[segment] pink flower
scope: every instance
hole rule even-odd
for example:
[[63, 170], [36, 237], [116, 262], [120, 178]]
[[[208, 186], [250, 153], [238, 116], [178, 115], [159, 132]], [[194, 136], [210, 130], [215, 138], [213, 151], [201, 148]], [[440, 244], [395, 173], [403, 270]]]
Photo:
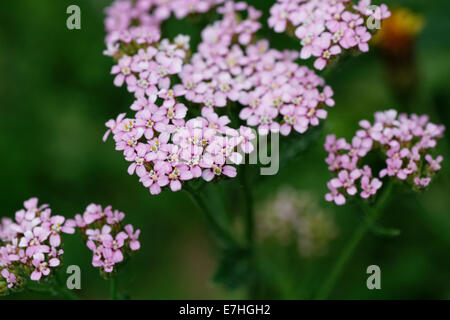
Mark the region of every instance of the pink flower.
[[103, 248], [102, 253], [104, 260], [98, 260], [99, 266], [101, 266], [106, 273], [110, 273], [113, 272], [116, 261], [114, 261], [114, 255], [113, 250], [112, 250], [109, 248]]
[[147, 171], [146, 172], [145, 163], [146, 157], [148, 153], [149, 149], [148, 150], [148, 145], [141, 143], [139, 143], [133, 152], [131, 152], [126, 156], [126, 160], [132, 162], [128, 169], [128, 173], [132, 176], [136, 170], [136, 172], [138, 176], [144, 176]]
[[371, 38], [370, 34], [365, 27], [360, 26], [356, 28], [354, 33], [350, 36], [350, 38], [348, 42], [350, 46], [354, 46], [357, 45], [360, 51], [364, 52], [368, 52], [369, 50], [368, 42]]
[[253, 144], [250, 142], [256, 138], [256, 136], [253, 131], [253, 130], [247, 127], [243, 126], [241, 126], [239, 130], [240, 135], [244, 138], [243, 142], [241, 145], [243, 152], [249, 154], [253, 152], [254, 148]]
[[140, 230], [139, 229], [134, 232], [133, 226], [129, 224], [125, 226], [125, 231], [127, 232], [129, 241], [129, 245], [131, 250], [135, 251], [140, 249], [140, 243], [138, 240], [140, 234]]
[[355, 185], [355, 180], [359, 178], [361, 174], [360, 170], [356, 169], [357, 170], [354, 170], [349, 173], [348, 171], [344, 170], [340, 171], [337, 178], [331, 180], [331, 186], [336, 189], [341, 188], [345, 189], [348, 194], [351, 195], [355, 195], [357, 191], [357, 189]]
[[119, 123], [121, 123], [124, 118], [126, 114], [124, 113], [121, 114], [120, 113], [116, 120], [114, 120], [112, 119], [107, 122], [106, 122], [105, 126], [109, 128], [103, 137], [103, 141], [106, 141], [110, 133], [114, 131]]
[[109, 233], [104, 235], [102, 238], [102, 242], [105, 249], [108, 248], [112, 250], [112, 261], [114, 261], [114, 263], [118, 263], [123, 261], [123, 256], [121, 248], [123, 247], [128, 236], [125, 232], [120, 232], [114, 237], [112, 237]]
[[172, 170], [168, 175], [168, 177], [170, 181], [170, 187], [173, 192], [181, 190], [182, 186], [181, 181], [185, 181], [190, 180], [194, 177], [193, 176], [189, 169], [187, 165], [181, 165], [177, 167], [174, 167]]
[[331, 39], [334, 44], [338, 44], [343, 48], [347, 49], [353, 46], [350, 41], [354, 38], [352, 37], [354, 33], [354, 32], [352, 28], [350, 28], [346, 22], [340, 22], [337, 20], [329, 20], [326, 25], [327, 25], [328, 30], [330, 31], [332, 35]]
[[418, 177], [414, 178], [414, 183], [419, 187], [423, 188], [427, 187], [430, 183], [431, 182], [431, 178], [429, 177], [425, 178], [421, 178]]
[[114, 212], [111, 208], [111, 206], [109, 206], [105, 208], [105, 210], [106, 220], [108, 224], [113, 225], [118, 224], [125, 218], [125, 214], [124, 213], [119, 211], [120, 210], [114, 210]]
[[287, 6], [282, 3], [283, 4], [276, 4], [272, 7], [270, 11], [271, 15], [268, 21], [270, 27], [272, 27], [275, 31], [276, 32], [280, 33], [285, 31], [289, 14]]
[[145, 71], [140, 73], [138, 78], [134, 77], [127, 81], [127, 88], [129, 92], [133, 92], [136, 98], [141, 98], [146, 96], [152, 99], [157, 95], [158, 89], [156, 86], [159, 80], [159, 77], [155, 71], [151, 72]]
[[84, 225], [88, 225], [104, 217], [101, 206], [94, 204], [90, 204], [86, 209], [83, 215]]
[[217, 176], [224, 175], [233, 178], [237, 175], [236, 168], [232, 166], [226, 165], [222, 167], [221, 167], [217, 165], [213, 165], [210, 169], [205, 169], [202, 174], [203, 179], [208, 182], [212, 180]]
[[333, 187], [331, 183], [329, 181], [328, 186], [330, 193], [325, 194], [325, 199], [330, 202], [332, 202], [334, 201], [336, 205], [344, 205], [346, 202], [345, 196], [341, 194], [337, 189]]
[[375, 178], [371, 180], [369, 176], [364, 175], [361, 179], [361, 187], [363, 190], [361, 193], [361, 197], [366, 199], [376, 194], [377, 190], [382, 187], [382, 183], [379, 179]]
[[64, 225], [65, 219], [63, 216], [54, 216], [52, 217], [51, 217], [49, 229], [50, 229], [50, 244], [52, 247], [56, 247], [60, 246], [61, 242], [60, 232], [71, 234], [75, 233], [75, 229], [72, 227], [70, 222], [65, 224]]
[[33, 259], [32, 263], [35, 268], [35, 269], [31, 274], [30, 279], [35, 281], [39, 281], [40, 280], [42, 276], [47, 276], [51, 273], [50, 267], [55, 267], [59, 265], [60, 261], [56, 258], [52, 258], [49, 262], [45, 261], [44, 256], [42, 253], [41, 254], [37, 254], [35, 258]]
[[443, 157], [442, 156], [438, 156], [435, 161], [431, 156], [431, 155], [428, 154], [424, 156], [426, 160], [429, 164], [431, 170], [435, 172], [440, 170], [441, 169], [441, 165], [439, 164], [443, 161]]
[[104, 239], [109, 239], [110, 235], [110, 234], [112, 230], [111, 226], [110, 226], [106, 224], [100, 229], [102, 230], [96, 229], [87, 229], [85, 232], [85, 233], [88, 237], [89, 240], [95, 240], [93, 241], [103, 242]]
[[26, 254], [29, 258], [36, 254], [41, 253], [45, 253], [49, 252], [49, 246], [42, 243], [48, 238], [50, 232], [49, 230], [41, 227], [36, 227], [32, 230], [29, 230], [25, 232], [23, 237], [21, 238], [19, 243], [19, 247], [26, 247]]
[[[149, 171], [146, 175], [141, 177], [140, 180], [143, 184], [145, 187], [149, 188], [151, 194], [153, 195], [161, 193], [161, 188], [168, 185], [169, 183], [169, 179], [165, 172], [160, 167], [160, 171], [156, 170], [158, 168], [154, 168], [156, 169]], [[161, 167], [161, 163], [159, 163], [160, 165]]]
[[337, 55], [342, 52], [341, 48], [337, 45], [331, 46], [331, 39], [332, 35], [329, 33], [323, 33], [320, 38], [315, 39], [315, 47], [313, 55], [319, 58], [314, 61], [314, 67], [319, 70], [323, 70], [333, 55]]
[[114, 80], [114, 85], [120, 88], [123, 84], [125, 80], [127, 83], [135, 81], [136, 79], [135, 75], [133, 74], [131, 70], [132, 58], [128, 56], [124, 56], [119, 60], [118, 65], [113, 66], [112, 71], [111, 69], [111, 74], [116, 74], [116, 76]]
[[136, 56], [135, 55], [132, 63], [131, 66], [132, 71], [139, 73], [141, 72], [155, 70], [157, 69], [157, 64], [153, 59], [156, 55], [158, 51], [157, 49], [152, 46], [150, 46], [145, 49], [139, 49], [139, 50]]
[[93, 266], [96, 267], [100, 267], [102, 266], [102, 262], [103, 250], [104, 249], [103, 245], [96, 246], [95, 242], [92, 240], [88, 240], [86, 244], [89, 249], [93, 252], [92, 263]]
[[323, 109], [315, 108], [301, 108], [298, 113], [299, 117], [300, 118], [302, 122], [307, 124], [306, 127], [310, 125], [314, 126], [318, 126], [320, 121], [320, 119], [326, 119], [327, 115], [327, 111]]
[[8, 271], [8, 269], [3, 269], [0, 274], [7, 282], [8, 286], [8, 288], [11, 288], [16, 284], [17, 280], [16, 275], [13, 273]]

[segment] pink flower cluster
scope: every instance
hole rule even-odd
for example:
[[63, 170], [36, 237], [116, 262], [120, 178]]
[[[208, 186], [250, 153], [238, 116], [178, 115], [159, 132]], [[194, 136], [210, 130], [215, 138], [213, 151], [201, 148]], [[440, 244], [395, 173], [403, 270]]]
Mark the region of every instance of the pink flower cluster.
[[228, 101], [236, 102], [245, 107], [240, 110], [240, 118], [246, 121], [248, 126], [257, 127], [259, 135], [266, 135], [270, 132], [279, 132], [287, 136], [293, 129], [301, 133], [305, 132], [309, 127], [318, 125], [320, 119], [325, 119], [327, 115], [324, 105], [334, 106], [333, 93], [330, 87], [324, 85], [324, 80], [307, 67], [299, 66], [295, 61], [298, 57], [298, 53], [290, 51], [281, 52], [270, 48], [267, 40], [262, 40], [254, 43], [255, 34], [261, 26], [258, 20], [262, 13], [243, 2], [228, 2], [217, 10], [222, 14], [222, 19], [207, 27], [202, 33], [202, 41], [189, 64], [185, 65], [179, 75], [183, 83], [183, 87], [177, 86], [178, 91], [183, 91], [187, 100], [211, 107], [225, 107]]
[[[180, 35], [172, 42], [166, 39], [159, 42], [159, 36], [151, 40], [142, 42], [131, 51], [121, 45], [113, 55], [119, 61], [112, 69], [117, 87], [126, 83], [128, 91], [134, 93], [135, 100], [131, 107], [135, 115], [129, 118], [122, 114], [106, 123], [107, 129], [104, 141], [112, 131], [117, 150], [123, 151], [125, 159], [131, 163], [128, 170], [129, 174], [136, 174], [151, 194], [159, 194], [166, 186], [173, 191], [181, 190], [183, 181], [201, 178], [208, 182], [219, 176], [236, 177], [236, 166], [242, 163], [244, 153], [251, 153], [254, 148], [250, 141], [256, 137], [249, 127], [232, 128], [230, 119], [220, 111], [231, 102], [242, 105], [240, 109], [230, 111], [235, 113], [251, 127], [257, 127], [259, 135], [266, 135], [270, 132], [279, 132], [286, 136], [293, 130], [303, 133], [311, 126], [317, 126], [320, 120], [328, 117], [325, 107], [334, 105], [332, 89], [311, 70], [295, 63], [299, 53], [290, 51], [281, 52], [270, 48], [266, 40], [255, 41], [255, 33], [262, 27], [258, 20], [261, 16], [261, 12], [243, 2], [224, 1], [223, 5], [216, 7], [221, 18], [204, 29], [198, 50], [188, 62], [189, 37]], [[134, 4], [118, 4], [113, 11], [132, 11], [123, 15], [136, 15]], [[127, 17], [122, 27], [129, 30], [152, 19], [137, 19], [131, 26]], [[139, 6], [140, 14], [159, 20], [149, 6]], [[198, 105], [188, 109], [186, 102]], [[201, 109], [201, 116], [190, 116]], [[107, 30], [111, 30], [107, 18]], [[208, 1], [217, 4], [223, 1]], [[177, 84], [177, 75], [181, 83]]]
[[87, 246], [93, 253], [92, 263], [94, 267], [98, 267], [104, 272], [109, 274], [115, 270], [115, 265], [122, 262], [132, 252], [140, 249], [140, 243], [138, 239], [140, 234], [140, 230], [134, 230], [133, 226], [129, 224], [123, 227], [122, 222], [125, 217], [124, 213], [117, 210], [112, 210], [111, 206], [106, 207], [104, 211], [100, 205], [90, 204], [82, 215], [78, 213], [72, 223], [78, 227], [87, 242]]
[[105, 20], [105, 26], [108, 33], [106, 39], [108, 48], [107, 52], [112, 55], [118, 51], [121, 44], [127, 44], [134, 43], [138, 45], [154, 43], [159, 40], [161, 23], [166, 20], [173, 14], [179, 19], [186, 17], [189, 14], [199, 13], [201, 14], [206, 12], [216, 5], [224, 2], [224, 0], [139, 0], [132, 1], [125, 0], [116, 0], [111, 6], [106, 9], [107, 18]]
[[169, 187], [173, 192], [182, 189], [182, 182], [202, 177], [206, 181], [210, 181], [217, 177], [224, 176], [232, 178], [236, 176], [236, 170], [235, 165], [242, 163], [243, 157], [239, 150], [248, 153], [253, 152], [253, 146], [251, 142], [255, 137], [251, 129], [241, 126], [238, 131], [227, 126], [230, 122], [228, 116], [220, 116], [215, 113], [212, 108], [204, 107], [202, 111], [202, 116], [185, 121], [187, 109], [183, 104], [177, 102], [171, 93], [172, 97], [165, 101], [161, 107], [149, 103], [142, 105], [140, 110], [136, 112], [135, 118], [125, 118], [124, 114], [119, 115], [118, 119], [108, 123], [114, 136], [117, 150], [123, 151], [125, 159], [131, 163], [128, 169], [130, 175], [136, 173], [143, 185], [148, 188], [151, 194], [159, 194], [164, 187]]
[[[442, 155], [434, 159], [428, 152], [436, 147], [438, 139], [442, 137], [445, 127], [431, 123], [426, 115], [419, 116], [414, 114], [410, 116], [403, 114], [398, 115], [396, 110], [390, 110], [375, 113], [375, 123], [373, 124], [366, 120], [360, 122], [361, 129], [357, 131], [355, 136], [350, 143], [343, 138], [337, 140], [335, 135], [329, 135], [326, 140], [325, 149], [328, 153], [326, 160], [330, 170], [338, 176], [327, 183], [330, 191], [326, 196], [326, 200], [341, 205], [345, 204], [347, 196], [353, 196], [359, 192], [362, 198], [368, 198], [375, 195], [382, 185], [381, 178], [388, 177], [411, 183], [416, 189], [425, 188], [430, 182], [433, 175], [441, 169]], [[378, 150], [386, 158], [385, 163], [386, 167], [379, 172], [377, 177], [372, 174], [372, 168], [367, 164], [362, 163], [364, 159], [372, 150]]]
[[38, 198], [32, 198], [24, 202], [24, 208], [15, 213], [15, 219], [3, 218], [0, 227], [0, 242], [2, 245], [0, 248], [0, 262], [1, 276], [8, 282], [8, 288], [14, 287], [16, 283], [18, 270], [23, 270], [26, 274], [30, 275], [31, 280], [37, 281], [50, 274], [52, 269], [58, 267], [61, 263], [61, 255], [63, 255], [61, 234], [66, 233], [73, 234], [75, 225], [60, 215], [51, 216], [51, 210], [48, 205], [44, 205], [38, 206]]
[[31, 280], [38, 281], [42, 278], [50, 276], [53, 270], [60, 266], [63, 252], [61, 234], [73, 234], [77, 226], [87, 239], [87, 246], [94, 252], [93, 265], [108, 273], [112, 272], [115, 264], [124, 260], [124, 255], [140, 248], [139, 238], [140, 230], [134, 231], [133, 225], [126, 225], [123, 229], [121, 222], [126, 215], [107, 206], [103, 212], [101, 206], [92, 204], [88, 207], [83, 215], [76, 215], [74, 219], [66, 219], [59, 215], [52, 215], [48, 205], [38, 205], [38, 198], [32, 198], [24, 202], [25, 208], [16, 212], [14, 220], [9, 218], [2, 218], [0, 225], [0, 295], [7, 294], [9, 289], [19, 289], [23, 284], [23, 276], [29, 276]]
[[[232, 178], [236, 176], [236, 165], [241, 164], [243, 159], [242, 153], [249, 153], [254, 150], [251, 142], [255, 137], [250, 128], [242, 126], [238, 129], [229, 127], [230, 119], [226, 116], [219, 116], [212, 107], [226, 104], [226, 95], [210, 97], [205, 93], [203, 101], [195, 101], [204, 106], [201, 110], [201, 116], [187, 118], [188, 110], [182, 99], [191, 100], [193, 92], [187, 82], [171, 87], [171, 76], [185, 74], [190, 66], [183, 70], [183, 63], [186, 58], [186, 52], [189, 48], [189, 37], [179, 35], [172, 43], [167, 40], [141, 46], [134, 55], [121, 55], [117, 64], [112, 69], [112, 73], [116, 75], [114, 82], [117, 87], [127, 83], [128, 91], [133, 92], [136, 99], [130, 108], [136, 112], [134, 118], [126, 118], [124, 114], [120, 114], [117, 119], [106, 122], [108, 129], [104, 137], [104, 141], [112, 131], [117, 150], [123, 151], [125, 159], [131, 163], [128, 170], [129, 174], [136, 173], [142, 184], [150, 190], [151, 194], [159, 194], [165, 186], [176, 192], [182, 188], [182, 182], [202, 177], [206, 181], [210, 181], [217, 177], [224, 176]], [[242, 9], [248, 8], [244, 3], [228, 2], [225, 6], [218, 9], [219, 13], [229, 16], [235, 6]], [[254, 9], [250, 9], [250, 21], [260, 15]], [[249, 38], [241, 37], [239, 41], [248, 42]], [[208, 103], [210, 98], [214, 98], [216, 103]], [[241, 25], [241, 32], [248, 30]], [[219, 65], [220, 61], [216, 59], [214, 64]], [[320, 82], [320, 78], [310, 80]], [[254, 22], [258, 29], [260, 23]]]
[[[114, 84], [119, 87], [125, 83], [129, 92], [134, 93], [136, 99], [148, 98], [151, 102], [155, 102], [159, 98], [167, 98], [168, 93], [170, 86], [170, 76], [177, 74], [182, 70], [183, 61], [186, 57], [186, 52], [189, 48], [189, 36], [178, 35], [172, 43], [165, 39], [156, 44], [156, 42], [137, 50], [135, 54], [131, 56], [125, 54], [120, 57], [117, 64], [112, 67], [111, 73], [115, 75]], [[175, 92], [178, 96], [183, 92]]]
[[271, 8], [269, 24], [276, 32], [283, 32], [287, 29], [295, 28], [295, 35], [301, 42], [302, 47], [300, 57], [304, 59], [315, 58], [314, 67], [319, 70], [324, 69], [329, 62], [344, 51], [354, 48], [366, 53], [369, 49], [368, 42], [371, 38], [371, 33], [366, 24], [370, 27], [369, 19], [375, 19], [379, 21], [390, 16], [387, 6], [383, 4], [375, 9], [371, 5], [371, 0], [360, 0], [357, 5], [353, 5], [351, 0], [277, 0], [276, 4]]

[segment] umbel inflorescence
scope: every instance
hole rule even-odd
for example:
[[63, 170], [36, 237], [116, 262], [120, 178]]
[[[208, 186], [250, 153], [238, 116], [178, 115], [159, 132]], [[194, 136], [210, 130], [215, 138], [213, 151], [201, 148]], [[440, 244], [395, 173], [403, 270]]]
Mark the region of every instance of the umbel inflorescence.
[[140, 249], [140, 244], [138, 240], [140, 230], [134, 231], [133, 226], [129, 224], [123, 228], [121, 222], [124, 218], [125, 214], [109, 207], [102, 210], [100, 205], [91, 204], [83, 215], [76, 215], [75, 219], [66, 219], [60, 215], [52, 215], [52, 209], [47, 205], [38, 205], [38, 198], [32, 198], [24, 202], [24, 208], [16, 212], [14, 219], [3, 218], [0, 225], [0, 296], [23, 288], [28, 278], [33, 281], [48, 280], [54, 275], [56, 269], [62, 265], [63, 245], [63, 234], [73, 234], [78, 228], [87, 240], [87, 245], [93, 252], [92, 264], [106, 274], [110, 274], [118, 268], [114, 265], [121, 262], [132, 252]]
[[349, 50], [364, 52], [369, 50], [368, 43], [372, 36], [371, 32], [375, 32], [380, 26], [380, 21], [389, 17], [390, 13], [386, 5], [372, 6], [370, 0], [359, 0], [356, 6], [352, 0], [277, 0], [277, 4], [273, 6], [270, 13], [269, 24], [276, 32], [286, 32], [294, 34], [300, 41], [302, 47], [300, 55], [302, 59], [314, 58], [314, 67], [319, 70], [323, 69], [338, 56]]
[[258, 230], [261, 238], [266, 239], [275, 238], [282, 244], [287, 247], [294, 244], [299, 254], [305, 258], [311, 258], [320, 256], [326, 252], [329, 244], [337, 235], [337, 227], [332, 215], [320, 207], [319, 202], [312, 192], [296, 190], [289, 187], [283, 187], [258, 207]]
[[77, 226], [86, 242], [87, 247], [93, 252], [92, 265], [99, 268], [106, 275], [111, 274], [115, 269], [115, 265], [122, 262], [134, 252], [140, 249], [140, 244], [139, 240], [140, 230], [134, 231], [134, 227], [130, 224], [123, 226], [124, 213], [118, 210], [113, 210], [110, 205], [103, 209], [101, 205], [94, 204], [90, 204], [82, 215], [78, 213], [75, 217], [75, 225]]
[[[163, 189], [180, 190], [185, 181], [202, 178], [207, 182], [223, 177], [234, 178], [237, 173], [236, 167], [242, 163], [244, 154], [253, 151], [254, 128], [261, 137], [272, 132], [287, 135], [294, 131], [303, 133], [327, 117], [327, 108], [334, 106], [333, 91], [324, 80], [307, 67], [298, 64], [297, 59], [305, 52], [271, 49], [268, 41], [257, 34], [262, 26], [260, 19], [263, 13], [244, 2], [222, 1], [189, 1], [117, 0], [108, 9], [105, 23], [107, 31], [105, 54], [110, 56], [118, 63], [112, 67], [115, 86], [125, 86], [135, 99], [131, 106], [134, 115], [128, 118], [125, 113], [106, 123], [108, 130], [104, 139], [112, 132], [116, 147], [130, 164], [128, 172], [137, 175], [141, 183], [153, 194], [159, 194]], [[291, 6], [301, 6], [303, 1], [282, 1], [274, 5], [272, 15], [281, 7], [289, 6], [299, 29], [315, 26], [317, 40], [308, 45], [314, 53], [320, 48], [322, 57], [328, 49], [324, 46], [329, 33], [325, 28], [330, 28], [345, 38], [338, 45], [351, 44], [349, 32], [356, 41], [363, 18], [374, 14], [362, 9], [367, 3], [363, 1], [354, 9], [345, 1], [310, 1], [315, 7], [312, 21], [310, 15], [295, 15]], [[172, 40], [161, 38], [163, 21], [174, 15], [177, 19], [207, 11], [216, 13], [220, 18], [203, 29], [197, 51], [191, 55], [190, 38], [180, 34]], [[382, 6], [382, 17], [388, 16], [387, 9]], [[341, 31], [345, 22], [349, 27]], [[238, 126], [230, 120], [242, 122]], [[268, 24], [274, 25], [272, 16]], [[357, 42], [362, 49], [365, 44]]]
[[[38, 198], [32, 198], [24, 202], [24, 208], [16, 212], [14, 220], [7, 218], [3, 218], [0, 227], [0, 264], [1, 274], [7, 283], [7, 287], [11, 289], [22, 284], [24, 274], [29, 276], [31, 280], [38, 281], [42, 278], [49, 276], [53, 269], [61, 265], [61, 256], [63, 253], [61, 235], [63, 233], [75, 233], [74, 224], [65, 220], [64, 216], [56, 215], [52, 216], [52, 212], [48, 205], [38, 205]], [[0, 282], [3, 280], [0, 276]]]
[[[433, 157], [430, 153], [436, 146], [438, 141], [443, 135], [445, 127], [431, 123], [426, 115], [419, 116], [414, 114], [410, 116], [403, 114], [398, 115], [396, 110], [390, 110], [375, 113], [375, 120], [373, 124], [366, 120], [359, 122], [361, 129], [357, 131], [351, 142], [347, 142], [344, 138], [337, 139], [335, 135], [329, 135], [326, 140], [325, 149], [328, 153], [326, 160], [329, 169], [337, 176], [328, 182], [328, 187], [330, 191], [326, 196], [327, 201], [333, 201], [338, 205], [345, 205], [347, 196], [354, 196], [358, 195], [366, 199], [374, 196], [383, 184], [381, 179], [388, 178], [407, 182], [417, 189], [425, 188], [430, 182], [434, 174], [441, 169], [442, 156]], [[382, 158], [384, 162], [382, 169], [377, 172], [365, 161], [368, 155], [376, 151]]]

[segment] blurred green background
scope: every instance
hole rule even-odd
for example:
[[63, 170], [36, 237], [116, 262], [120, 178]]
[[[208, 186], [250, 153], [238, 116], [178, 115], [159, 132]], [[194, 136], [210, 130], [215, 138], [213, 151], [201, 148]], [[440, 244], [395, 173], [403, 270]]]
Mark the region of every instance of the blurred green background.
[[[127, 166], [120, 153], [115, 151], [111, 141], [103, 144], [104, 123], [129, 107], [133, 98], [125, 89], [114, 87], [109, 72], [113, 62], [102, 54], [104, 44], [103, 9], [110, 4], [110, 0], [10, 0], [0, 2], [0, 146], [2, 150], [0, 194], [2, 216], [12, 216], [29, 197], [36, 196], [44, 203], [49, 203], [54, 213], [60, 213], [68, 217], [81, 212], [91, 202], [112, 206], [127, 213], [127, 221], [141, 229], [141, 250], [119, 275], [119, 290], [137, 299], [185, 299], [246, 298], [244, 289], [229, 291], [211, 281], [217, 266], [217, 251], [208, 232], [203, 215], [184, 192], [174, 193], [168, 192], [154, 197], [125, 171]], [[296, 251], [274, 244], [261, 246], [261, 269], [267, 270], [262, 298], [306, 299], [319, 286], [348, 238], [360, 221], [358, 208], [352, 204], [338, 208], [322, 200], [330, 174], [324, 161], [326, 155], [322, 147], [325, 133], [333, 132], [348, 139], [352, 136], [360, 119], [372, 119], [374, 111], [392, 108], [405, 111], [430, 114], [432, 122], [450, 125], [450, 43], [447, 36], [450, 32], [450, 2], [446, 0], [385, 1], [390, 5], [404, 6], [424, 16], [426, 23], [417, 40], [415, 59], [417, 63], [417, 86], [403, 97], [393, 94], [385, 61], [378, 50], [344, 61], [325, 76], [335, 92], [336, 106], [331, 110], [321, 135], [305, 153], [281, 168], [280, 173], [253, 187], [257, 205], [285, 184], [315, 194], [320, 201], [320, 206], [333, 213], [339, 233], [324, 256], [313, 259], [301, 258]], [[397, 194], [381, 221], [382, 225], [402, 230], [400, 237], [388, 238], [369, 234], [358, 249], [330, 297], [342, 299], [450, 299], [450, 222], [449, 139], [442, 139], [438, 147], [445, 159], [443, 169], [424, 194], [407, 193]], [[98, 276], [98, 271], [90, 266], [91, 254], [78, 236], [67, 236], [65, 242], [65, 263], [81, 265], [82, 272], [82, 289], [77, 293], [84, 299], [108, 298], [108, 284]], [[369, 291], [366, 287], [366, 267], [372, 264], [380, 265], [382, 273], [382, 290]], [[66, 7], [75, 3], [81, 7], [81, 30], [67, 30], [66, 25]], [[196, 42], [199, 38], [199, 29], [187, 23], [168, 22], [166, 30], [169, 37], [188, 30]], [[274, 47], [296, 49], [297, 42], [267, 31], [267, 36]], [[247, 1], [266, 12], [274, 1], [267, 0]], [[9, 298], [47, 298], [39, 294], [20, 293]], [[236, 191], [237, 184], [230, 182], [218, 187]]]

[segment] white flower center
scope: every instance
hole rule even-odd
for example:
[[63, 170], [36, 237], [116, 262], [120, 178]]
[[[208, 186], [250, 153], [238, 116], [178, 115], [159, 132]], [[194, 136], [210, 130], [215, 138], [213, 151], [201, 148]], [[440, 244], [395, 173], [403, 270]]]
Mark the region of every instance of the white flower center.
[[303, 99], [303, 98], [304, 97], [301, 96], [297, 97], [293, 99], [292, 98], [292, 103], [293, 103], [298, 106], [299, 105], [302, 103]]
[[301, 42], [302, 46], [304, 46], [309, 45], [312, 41], [312, 37], [308, 36], [304, 38], [303, 38]]
[[145, 79], [139, 79], [137, 82], [138, 86], [144, 89], [147, 89], [149, 85], [148, 81]]
[[221, 83], [219, 86], [220, 90], [224, 92], [227, 92], [231, 90], [231, 88], [229, 84], [227, 83]]
[[213, 165], [212, 170], [214, 173], [214, 174], [218, 176], [222, 174], [222, 169], [219, 167], [215, 165]]
[[283, 98], [279, 97], [275, 99], [274, 98], [272, 102], [275, 108], [278, 108], [276, 109], [280, 108], [283, 103], [282, 99]]
[[129, 120], [128, 122], [124, 124], [124, 131], [127, 131], [128, 132], [132, 130], [134, 126], [134, 122], [133, 120]]
[[157, 174], [155, 170], [152, 170], [149, 172], [149, 176], [155, 183], [158, 179]]
[[136, 157], [135, 160], [136, 164], [141, 166], [142, 165], [144, 164], [144, 160], [146, 159], [140, 157]]
[[195, 88], [195, 84], [191, 81], [190, 80], [186, 80], [185, 83], [185, 88], [189, 90], [191, 90]]
[[126, 76], [130, 75], [131, 73], [131, 71], [129, 67], [122, 67], [121, 69], [121, 73]]
[[270, 124], [274, 121], [271, 118], [266, 115], [262, 114], [264, 115], [260, 115], [260, 123], [263, 124]]
[[127, 143], [129, 146], [133, 147], [137, 145], [137, 140], [134, 138], [132, 138], [128, 140]]
[[53, 232], [57, 233], [61, 231], [61, 225], [62, 224], [58, 223], [53, 225], [52, 226], [51, 228]]
[[172, 180], [178, 180], [178, 178], [180, 175], [179, 170], [176, 168], [174, 168], [172, 172], [169, 175], [169, 179]]
[[175, 112], [173, 107], [169, 107], [168, 109], [167, 116], [169, 119], [173, 119], [175, 116]]
[[258, 106], [260, 102], [260, 100], [258, 99], [254, 99], [250, 101], [249, 105], [252, 109], [256, 109]]
[[284, 121], [289, 124], [291, 125], [295, 125], [296, 121], [296, 117], [295, 116], [285, 115], [284, 117]]

